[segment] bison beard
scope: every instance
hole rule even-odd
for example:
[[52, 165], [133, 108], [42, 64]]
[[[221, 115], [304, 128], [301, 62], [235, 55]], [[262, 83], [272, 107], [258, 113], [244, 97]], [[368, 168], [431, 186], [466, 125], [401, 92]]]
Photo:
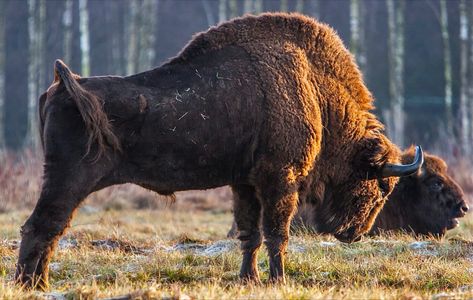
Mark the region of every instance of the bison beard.
[[38, 203], [22, 229], [22, 239], [16, 277], [20, 283], [46, 288], [49, 261], [58, 239], [68, 225], [77, 206], [89, 193], [114, 184], [133, 183], [163, 194], [192, 189], [206, 189], [230, 184], [235, 194], [235, 219], [239, 227], [243, 259], [240, 276], [243, 280], [259, 281], [256, 257], [264, 236], [269, 255], [271, 281], [284, 281], [284, 259], [289, 233], [289, 225], [300, 194], [307, 193], [311, 185], [323, 198], [321, 213], [325, 231], [333, 233], [345, 241], [352, 241], [368, 230], [397, 181], [397, 176], [414, 173], [423, 161], [420, 157], [413, 166], [397, 168], [401, 152], [382, 134], [383, 126], [370, 111], [373, 107], [372, 99], [351, 56], [332, 29], [300, 15], [264, 14], [236, 19], [197, 35], [174, 59], [158, 68], [128, 77], [106, 77], [76, 78], [65, 65], [58, 61], [55, 68], [57, 79], [40, 99], [41, 136], [45, 152], [44, 183]]

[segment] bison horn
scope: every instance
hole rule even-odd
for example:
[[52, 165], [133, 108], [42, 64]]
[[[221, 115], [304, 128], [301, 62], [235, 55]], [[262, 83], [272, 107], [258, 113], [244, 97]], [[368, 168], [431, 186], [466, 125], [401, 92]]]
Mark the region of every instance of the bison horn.
[[422, 166], [424, 159], [422, 148], [420, 146], [416, 146], [415, 151], [414, 161], [410, 164], [402, 165], [386, 163], [381, 172], [381, 178], [391, 177], [395, 176], [396, 177], [406, 176], [411, 175], [417, 172]]

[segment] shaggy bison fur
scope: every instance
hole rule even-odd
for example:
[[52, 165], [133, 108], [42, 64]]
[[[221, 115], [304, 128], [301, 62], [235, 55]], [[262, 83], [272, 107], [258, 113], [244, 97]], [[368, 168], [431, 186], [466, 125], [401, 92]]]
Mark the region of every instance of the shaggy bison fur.
[[240, 277], [244, 280], [259, 281], [256, 257], [264, 236], [269, 255], [270, 281], [284, 281], [284, 260], [289, 234], [289, 226], [299, 198], [310, 191], [323, 200], [318, 213], [322, 231], [335, 234], [341, 240], [351, 242], [369, 230], [400, 176], [415, 172], [422, 162], [420, 157], [413, 166], [399, 166], [400, 150], [383, 135], [383, 126], [371, 112], [373, 100], [352, 57], [333, 30], [307, 17], [284, 14], [265, 14], [234, 19], [195, 36], [178, 56], [158, 68], [127, 77], [110, 76], [83, 78], [73, 75], [61, 61], [55, 63], [56, 80], [40, 98], [39, 112], [45, 161], [43, 187], [35, 209], [22, 228], [22, 238], [16, 276], [18, 281], [27, 285], [47, 286], [48, 264], [59, 237], [63, 234], [79, 204], [90, 193], [114, 184], [133, 183], [168, 196], [176, 191], [212, 188], [230, 184], [235, 195], [234, 208], [243, 255]]
[[[410, 176], [402, 177], [390, 195], [385, 205], [378, 215], [369, 234], [377, 234], [388, 231], [403, 231], [418, 235], [441, 237], [445, 235], [446, 231], [458, 227], [458, 219], [464, 216], [469, 209], [464, 197], [462, 189], [447, 172], [447, 164], [439, 157], [426, 153], [424, 163], [420, 171]], [[317, 232], [317, 208], [318, 204], [316, 199], [308, 195], [306, 199], [300, 199], [298, 210], [292, 221], [292, 229], [296, 231], [302, 229]], [[410, 148], [402, 154], [402, 161], [406, 163], [412, 161], [414, 157], [414, 149]], [[236, 237], [238, 233], [235, 222], [228, 234], [229, 237]]]

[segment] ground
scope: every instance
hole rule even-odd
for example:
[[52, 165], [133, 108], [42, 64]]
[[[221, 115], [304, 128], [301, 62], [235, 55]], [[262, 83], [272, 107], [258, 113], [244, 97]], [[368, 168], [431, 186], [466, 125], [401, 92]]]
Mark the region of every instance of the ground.
[[[473, 297], [473, 216], [463, 219], [460, 227], [452, 231], [442, 240], [429, 239], [419, 240], [404, 234], [367, 238], [353, 244], [343, 244], [328, 236], [314, 236], [304, 231], [291, 237], [286, 266], [288, 283], [284, 286], [267, 285], [268, 265], [265, 250], [259, 253], [259, 266], [263, 281], [262, 286], [247, 286], [239, 283], [238, 273], [241, 260], [237, 241], [225, 238], [232, 221], [228, 191], [224, 189], [207, 194], [183, 194], [176, 203], [150, 198], [152, 195], [140, 190], [133, 205], [123, 202], [126, 188], [117, 188], [91, 197], [78, 212], [68, 233], [62, 238], [50, 266], [50, 292], [44, 293], [23, 290], [11, 283], [18, 253], [19, 228], [29, 214], [28, 210], [15, 210], [0, 214], [0, 296], [7, 299], [31, 298], [64, 299], [95, 299], [121, 296], [125, 299], [239, 299], [283, 298], [288, 299], [337, 298], [398, 298], [433, 297]], [[103, 197], [111, 198], [105, 205], [93, 206]], [[215, 201], [223, 198], [221, 206]]]

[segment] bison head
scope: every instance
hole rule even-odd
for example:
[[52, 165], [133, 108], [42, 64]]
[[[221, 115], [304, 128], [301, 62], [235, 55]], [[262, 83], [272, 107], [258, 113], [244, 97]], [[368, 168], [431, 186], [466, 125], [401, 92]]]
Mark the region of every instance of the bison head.
[[[390, 205], [396, 205], [400, 207], [404, 229], [412, 231], [419, 234], [442, 236], [448, 230], [457, 227], [459, 223], [457, 219], [464, 216], [469, 208], [464, 198], [463, 192], [460, 186], [447, 174], [447, 164], [441, 158], [427, 153], [424, 164], [420, 171], [410, 176], [402, 178], [400, 183], [390, 198]], [[413, 147], [404, 153], [402, 158], [403, 163], [413, 159], [414, 153]]]
[[[385, 202], [386, 198], [390, 195], [398, 181], [398, 177], [405, 176], [418, 172], [423, 162], [423, 154], [421, 148], [417, 146], [415, 156], [410, 164], [399, 164], [400, 152], [383, 136], [379, 138], [367, 140], [356, 148], [351, 162], [346, 164], [351, 166], [350, 170], [339, 170], [339, 175], [334, 176], [323, 186], [323, 194], [320, 198], [315, 220], [317, 231], [324, 233], [332, 233], [338, 239], [344, 242], [352, 242], [357, 240], [365, 233], [369, 231]], [[311, 191], [314, 195], [318, 193]]]

